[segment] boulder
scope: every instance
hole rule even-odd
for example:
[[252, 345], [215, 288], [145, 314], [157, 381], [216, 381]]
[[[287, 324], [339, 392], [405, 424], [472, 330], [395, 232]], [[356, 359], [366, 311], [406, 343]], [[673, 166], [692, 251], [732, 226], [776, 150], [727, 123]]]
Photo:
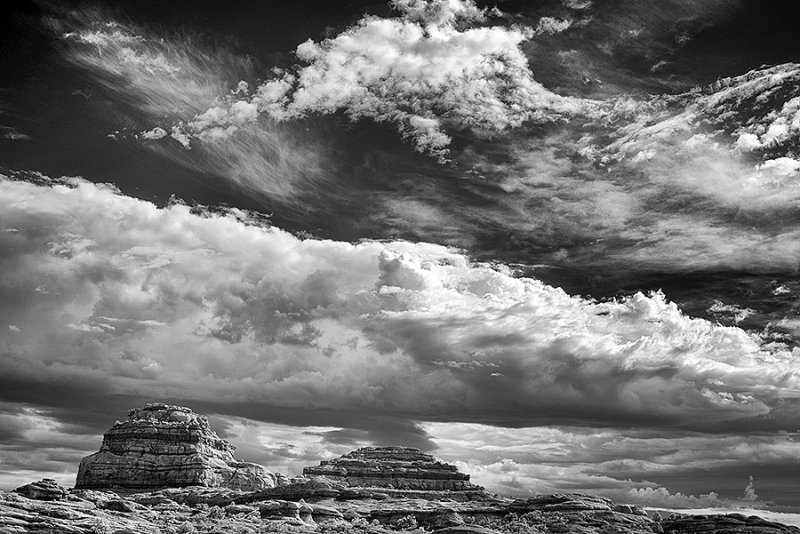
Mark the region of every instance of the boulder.
[[126, 421], [117, 421], [105, 435], [99, 452], [84, 458], [80, 463], [75, 488], [105, 488], [114, 487], [144, 489], [163, 487], [201, 486], [230, 488], [251, 491], [273, 487], [283, 482], [282, 477], [269, 472], [259, 465], [236, 460], [233, 455], [234, 448], [211, 429], [206, 418], [185, 407], [155, 403], [129, 411]]
[[[533, 511], [564, 512], [612, 511], [613, 503], [608, 499], [598, 496], [567, 493], [558, 493], [556, 494], [539, 495], [529, 498], [516, 500], [509, 505], [509, 510], [518, 513], [525, 513]], [[624, 513], [634, 513], [641, 515], [631, 507], [629, 511]]]
[[48, 501], [61, 500], [65, 499], [67, 494], [66, 490], [53, 479], [47, 478], [43, 478], [42, 480], [24, 485], [14, 490], [14, 492], [25, 496], [31, 499]]

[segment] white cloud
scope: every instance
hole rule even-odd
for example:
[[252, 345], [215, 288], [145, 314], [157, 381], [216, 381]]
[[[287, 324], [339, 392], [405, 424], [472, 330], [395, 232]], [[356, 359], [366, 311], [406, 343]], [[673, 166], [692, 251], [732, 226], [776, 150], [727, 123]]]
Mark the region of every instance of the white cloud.
[[[587, 492], [607, 497], [618, 502], [667, 508], [732, 507], [743, 505], [769, 507], [770, 503], [742, 498], [740, 473], [743, 465], [756, 465], [763, 469], [793, 471], [788, 466], [796, 466], [799, 446], [797, 434], [781, 433], [770, 435], [708, 434], [652, 429], [569, 427], [498, 428], [480, 424], [454, 423], [423, 423], [423, 427], [438, 447], [436, 454], [448, 461], [456, 462], [462, 470], [472, 475], [472, 481], [499, 493], [519, 495], [559, 492]], [[791, 474], [784, 479], [773, 476], [766, 484], [771, 495], [782, 496]], [[714, 477], [697, 478], [697, 472], [714, 472]], [[754, 488], [749, 484], [744, 497], [754, 496]], [[682, 488], [678, 492], [667, 486]]]
[[749, 316], [756, 312], [752, 309], [748, 308], [744, 308], [731, 304], [726, 304], [716, 299], [713, 304], [709, 307], [707, 311], [717, 316], [731, 318], [736, 323], [740, 323]]
[[696, 508], [723, 505], [723, 501], [721, 501], [718, 494], [714, 492], [697, 496], [680, 493], [670, 493], [665, 487], [644, 487], [642, 488], [631, 488], [628, 492], [629, 501], [643, 506], [651, 506], [677, 508]]
[[[243, 79], [257, 78], [252, 58], [238, 55], [224, 47], [208, 43], [190, 34], [156, 35], [144, 28], [111, 20], [101, 11], [85, 9], [72, 11], [70, 17], [51, 23], [65, 45], [63, 52], [66, 59], [87, 70], [98, 85], [111, 94], [115, 101], [133, 104], [134, 112], [125, 107], [115, 109], [128, 125], [146, 124], [148, 129], [130, 135], [131, 126], [111, 135], [120, 140], [133, 137], [146, 143], [147, 148], [202, 173], [214, 172], [245, 188], [280, 198], [292, 197], [312, 183], [320, 183], [329, 178], [329, 170], [322, 162], [322, 148], [306, 136], [298, 143], [293, 142], [278, 128], [263, 124], [244, 123], [255, 119], [255, 105], [246, 101], [249, 85]], [[191, 149], [192, 134], [209, 142], [200, 150], [187, 154], [184, 149]]]
[[588, 8], [592, 6], [593, 2], [589, 0], [563, 0], [564, 6], [570, 9], [579, 10], [583, 10]]
[[66, 45], [65, 57], [73, 63], [97, 73], [96, 81], [106, 90], [126, 98], [135, 97], [145, 111], [160, 119], [191, 116], [213, 105], [219, 96], [227, 93], [230, 79], [239, 79], [253, 75], [253, 66], [250, 58], [237, 56], [222, 48], [215, 48], [189, 37], [152, 36], [141, 27], [110, 20], [98, 10], [85, 9], [72, 11], [69, 19], [53, 22], [54, 30], [59, 31]]
[[20, 132], [16, 128], [0, 124], [0, 137], [4, 139], [15, 141], [28, 141], [32, 139], [30, 135]]
[[780, 157], [773, 159], [769, 159], [757, 167], [757, 172], [762, 175], [766, 175], [772, 178], [783, 178], [792, 176], [797, 174], [800, 169], [800, 161], [789, 157]]
[[487, 26], [461, 28], [457, 25], [482, 21], [486, 14], [470, 0], [403, 0], [392, 3], [400, 16], [396, 18], [364, 17], [356, 24], [335, 37], [316, 43], [310, 40], [298, 46], [295, 54], [305, 65], [264, 83], [246, 101], [233, 98], [200, 114], [184, 126], [186, 133], [201, 139], [215, 138], [231, 134], [240, 126], [255, 121], [260, 113], [281, 121], [317, 113], [326, 114], [342, 110], [353, 120], [369, 118], [378, 122], [390, 122], [421, 151], [445, 158], [450, 142], [448, 131], [468, 128], [481, 135], [489, 135], [519, 126], [527, 120], [560, 120], [571, 115], [597, 111], [598, 105], [588, 101], [560, 96], [546, 89], [534, 79], [519, 45], [538, 33], [552, 33], [565, 30], [570, 22], [546, 17], [540, 20], [538, 28]]
[[[162, 209], [80, 180], [47, 188], [5, 179], [0, 184], [1, 222], [20, 231], [0, 234], [4, 243], [3, 280], [17, 291], [1, 300], [0, 320], [13, 321], [22, 331], [9, 338], [3, 373], [21, 382], [100, 378], [117, 393], [162, 398], [166, 393], [189, 400], [214, 398], [299, 409], [322, 407], [409, 414], [439, 414], [466, 420], [492, 406], [490, 419], [534, 423], [559, 418], [564, 421], [592, 419], [623, 424], [635, 416], [699, 426], [765, 414], [781, 399], [799, 396], [795, 353], [760, 347], [758, 339], [742, 331], [686, 317], [660, 294], [596, 304], [531, 279], [513, 278], [506, 270], [471, 264], [464, 255], [440, 246], [402, 242], [353, 244], [296, 238], [285, 232], [244, 224], [232, 216], [193, 215], [187, 206], [175, 205]], [[35, 291], [46, 282], [48, 293]]]
[[551, 34], [560, 33], [568, 29], [572, 25], [572, 21], [568, 19], [556, 19], [552, 17], [542, 17], [538, 22], [534, 32], [536, 35], [545, 34]]

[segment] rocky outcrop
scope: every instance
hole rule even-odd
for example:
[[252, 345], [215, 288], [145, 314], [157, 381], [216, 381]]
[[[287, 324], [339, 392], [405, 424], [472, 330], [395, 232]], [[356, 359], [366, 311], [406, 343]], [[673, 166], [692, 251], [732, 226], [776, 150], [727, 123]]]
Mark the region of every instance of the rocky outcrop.
[[800, 534], [800, 529], [738, 514], [707, 516], [672, 516], [660, 522], [651, 519], [636, 507], [616, 504], [606, 498], [576, 494], [543, 495], [517, 500], [495, 496], [492, 500], [457, 502], [447, 499], [407, 499], [403, 498], [342, 500], [315, 494], [320, 501], [265, 498], [265, 491], [250, 492], [198, 486], [142, 492], [79, 489], [68, 492], [64, 499], [47, 501], [28, 498], [21, 493], [0, 491], [0, 533], [24, 533], [95, 534], [99, 532], [118, 534], [156, 534], [166, 532], [281, 532], [287, 534], [307, 534], [314, 532], [393, 534], [402, 531], [422, 532], [418, 528], [438, 534], [517, 534], [521, 532], [547, 534]]
[[458, 491], [480, 489], [470, 483], [468, 474], [460, 473], [455, 466], [437, 460], [432, 456], [410, 447], [363, 447], [334, 460], [322, 461], [319, 466], [305, 468], [303, 474], [307, 476], [324, 476], [332, 480], [341, 482], [354, 487], [379, 487], [405, 490], [442, 491]]
[[13, 490], [14, 492], [22, 495], [30, 499], [50, 501], [65, 499], [67, 493], [64, 487], [60, 486], [54, 479], [46, 478], [39, 481], [30, 483]]
[[520, 500], [491, 494], [469, 482], [469, 476], [417, 449], [398, 447], [366, 447], [305, 470], [306, 476], [289, 481], [252, 464], [235, 461], [232, 446], [211, 431], [207, 419], [186, 408], [162, 404], [152, 404], [129, 412], [126, 421], [116, 423], [105, 435], [101, 451], [82, 460], [76, 488], [68, 491], [49, 478], [6, 492], [0, 491], [0, 533], [119, 534], [156, 534], [166, 532], [279, 532], [287, 534], [334, 533], [389, 534], [427, 531], [436, 534], [517, 534], [521, 532], [545, 534], [800, 534], [800, 529], [754, 517], [739, 515], [649, 517], [642, 509], [596, 496], [567, 493], [539, 495]]
[[100, 451], [83, 459], [80, 464], [75, 488], [102, 488], [117, 487], [142, 489], [146, 488], [193, 486], [223, 487], [253, 491], [272, 487], [286, 482], [284, 477], [270, 473], [257, 464], [237, 461], [233, 455], [234, 447], [211, 430], [207, 419], [188, 408], [163, 404], [148, 404], [142, 408], [130, 410], [125, 421], [117, 421], [105, 435]]

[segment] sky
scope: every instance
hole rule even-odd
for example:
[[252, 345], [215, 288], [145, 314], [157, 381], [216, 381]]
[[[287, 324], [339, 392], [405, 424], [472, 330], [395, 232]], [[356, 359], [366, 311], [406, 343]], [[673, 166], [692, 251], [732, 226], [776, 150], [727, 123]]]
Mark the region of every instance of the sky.
[[72, 486], [80, 459], [98, 449], [104, 432], [129, 409], [151, 401], [179, 404], [208, 415], [214, 430], [237, 446], [237, 456], [294, 476], [308, 466], [368, 444], [416, 446], [454, 464], [491, 491], [518, 496], [563, 491], [593, 493], [628, 503], [665, 509], [743, 509], [800, 516], [800, 351], [800, 281], [800, 50], [790, 1], [699, 0], [619, 1], [418, 0], [266, 3], [175, 2], [9, 2], [0, 19], [0, 488], [8, 489], [47, 475]]

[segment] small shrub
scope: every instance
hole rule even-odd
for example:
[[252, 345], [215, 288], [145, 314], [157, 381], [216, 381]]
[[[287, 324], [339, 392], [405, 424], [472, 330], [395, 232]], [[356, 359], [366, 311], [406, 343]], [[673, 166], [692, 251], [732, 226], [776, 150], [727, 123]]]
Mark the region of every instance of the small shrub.
[[93, 534], [110, 534], [111, 530], [103, 521], [98, 519], [90, 527], [90, 532]]
[[409, 514], [409, 515], [402, 517], [392, 523], [394, 527], [400, 530], [413, 530], [417, 529], [418, 525], [416, 518], [414, 515]]
[[206, 516], [211, 519], [223, 519], [226, 515], [225, 510], [218, 506], [213, 506], [209, 507]]

